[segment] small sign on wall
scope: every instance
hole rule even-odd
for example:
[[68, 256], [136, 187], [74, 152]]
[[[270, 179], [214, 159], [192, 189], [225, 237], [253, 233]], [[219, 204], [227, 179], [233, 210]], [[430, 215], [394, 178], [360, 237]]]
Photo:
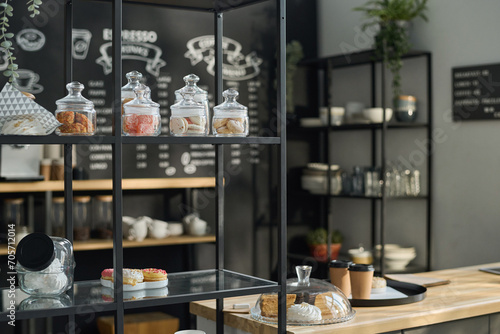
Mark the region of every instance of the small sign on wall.
[[489, 64], [487, 65], [482, 65], [453, 68], [452, 73], [453, 114], [454, 121], [500, 119], [500, 64]]

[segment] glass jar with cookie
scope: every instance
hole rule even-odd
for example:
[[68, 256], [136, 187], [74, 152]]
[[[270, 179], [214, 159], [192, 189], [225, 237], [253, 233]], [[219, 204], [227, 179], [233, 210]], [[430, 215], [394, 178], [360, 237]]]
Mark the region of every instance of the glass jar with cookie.
[[214, 135], [219, 136], [237, 136], [244, 137], [248, 135], [248, 108], [242, 105], [236, 101], [239, 94], [237, 90], [231, 88], [223, 92], [224, 102], [214, 108], [214, 114], [212, 122], [212, 130]]
[[202, 103], [196, 102], [194, 98], [196, 91], [193, 87], [185, 86], [180, 93], [183, 98], [177, 103], [171, 106], [170, 129], [170, 134], [173, 136], [207, 136], [208, 134], [207, 118], [206, 111]]
[[96, 128], [96, 113], [93, 102], [82, 96], [84, 85], [76, 81], [68, 83], [66, 87], [69, 93], [66, 97], [56, 101], [57, 109], [55, 113], [57, 119], [62, 125], [58, 127], [55, 131], [57, 135], [65, 136], [80, 135], [94, 135]]
[[135, 88], [141, 83], [140, 80], [142, 79], [142, 75], [140, 72], [136, 71], [131, 71], [126, 74], [126, 77], [128, 81], [128, 83], [121, 88], [121, 104], [122, 108], [121, 111], [123, 116], [124, 110], [124, 104], [127, 103], [135, 98], [134, 88]]
[[122, 133], [126, 136], [158, 136], [161, 131], [161, 117], [159, 111], [159, 104], [149, 99], [150, 93], [150, 88], [140, 83], [134, 90], [136, 97], [132, 100], [124, 104], [124, 113], [122, 117], [123, 123]]
[[[194, 74], [190, 74], [183, 77], [185, 83], [185, 87], [190, 87], [194, 89], [194, 100], [197, 102], [202, 104], [205, 110], [205, 114], [207, 122], [207, 129], [209, 129], [209, 124], [210, 116], [209, 118], [210, 111], [209, 107], [208, 92], [200, 88], [197, 84], [201, 78]], [[181, 95], [182, 88], [175, 91], [175, 103], [182, 101], [182, 93]]]

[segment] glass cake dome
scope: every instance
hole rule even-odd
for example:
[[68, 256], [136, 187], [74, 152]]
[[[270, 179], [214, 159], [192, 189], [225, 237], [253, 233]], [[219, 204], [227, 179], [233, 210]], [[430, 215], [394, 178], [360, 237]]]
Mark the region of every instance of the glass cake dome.
[[[288, 325], [300, 325], [304, 326], [333, 324], [348, 321], [354, 318], [355, 312], [346, 296], [337, 288], [328, 282], [316, 279], [310, 278], [312, 266], [297, 266], [296, 270], [298, 278], [288, 279], [286, 288], [287, 322]], [[278, 302], [277, 293], [265, 293], [260, 296], [255, 305], [251, 310], [251, 315], [253, 319], [267, 323], [276, 324], [278, 319]]]

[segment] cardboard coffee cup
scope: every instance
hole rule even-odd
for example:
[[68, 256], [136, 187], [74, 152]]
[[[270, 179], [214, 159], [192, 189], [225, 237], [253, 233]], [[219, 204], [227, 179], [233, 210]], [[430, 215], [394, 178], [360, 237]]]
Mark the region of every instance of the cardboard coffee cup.
[[354, 299], [369, 299], [371, 294], [372, 280], [374, 272], [374, 268], [372, 265], [360, 264], [351, 264], [349, 267], [350, 281], [351, 285], [352, 297]]
[[352, 262], [348, 261], [336, 260], [332, 260], [329, 265], [330, 279], [331, 283], [341, 290], [347, 298], [351, 293], [351, 287], [349, 270], [348, 269]]

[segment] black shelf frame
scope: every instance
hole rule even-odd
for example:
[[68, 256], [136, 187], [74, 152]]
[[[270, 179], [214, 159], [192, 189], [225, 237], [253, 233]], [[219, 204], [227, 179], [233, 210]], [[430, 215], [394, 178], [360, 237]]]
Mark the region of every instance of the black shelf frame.
[[[302, 61], [300, 65], [317, 71], [321, 88], [319, 94], [320, 105], [331, 106], [329, 90], [332, 80], [332, 73], [335, 69], [366, 65], [370, 65], [371, 95], [371, 102], [374, 107], [376, 103], [376, 88], [378, 84], [376, 76], [376, 66], [380, 64], [381, 106], [383, 110], [383, 123], [377, 123], [331, 125], [331, 114], [327, 113], [327, 126], [301, 127], [299, 131], [309, 132], [314, 131], [319, 134], [319, 141], [323, 146], [321, 152], [324, 161], [328, 164], [332, 164], [330, 150], [332, 133], [339, 131], [354, 131], [363, 130], [371, 132], [371, 155], [372, 165], [375, 166], [377, 161], [377, 133], [380, 133], [380, 149], [381, 179], [383, 183], [382, 196], [358, 196], [330, 195], [331, 183], [331, 170], [327, 170], [327, 190], [325, 195], [308, 195], [322, 197], [321, 206], [323, 212], [321, 216], [322, 226], [329, 230], [329, 219], [332, 214], [330, 200], [336, 198], [371, 199], [371, 224], [372, 246], [377, 243], [376, 229], [377, 215], [377, 204], [379, 208], [379, 236], [378, 241], [382, 246], [379, 266], [381, 275], [385, 274], [385, 225], [387, 205], [387, 200], [420, 199], [426, 201], [426, 263], [425, 270], [429, 271], [432, 267], [431, 259], [432, 243], [432, 226], [431, 222], [432, 196], [432, 134], [433, 125], [432, 114], [432, 57], [430, 52], [413, 50], [404, 55], [402, 59], [424, 58], [427, 71], [427, 122], [405, 123], [385, 122], [385, 110], [388, 105], [385, 98], [385, 88], [386, 82], [384, 61], [376, 58], [374, 49], [360, 52], [306, 60]], [[385, 175], [384, 171], [386, 166], [386, 138], [388, 130], [395, 131], [402, 129], [419, 129], [426, 129], [427, 187], [428, 195], [401, 197], [390, 197], [385, 194]]]
[[[163, 6], [175, 9], [205, 11], [214, 16], [215, 58], [215, 104], [222, 103], [223, 80], [222, 75], [222, 62], [223, 12], [270, 0], [241, 0], [236, 3], [229, 0], [113, 0], [112, 5], [112, 47], [113, 63], [112, 67], [113, 131], [112, 136], [68, 136], [60, 137], [55, 135], [43, 136], [0, 136], [0, 144], [63, 144], [65, 169], [64, 184], [66, 236], [73, 243], [73, 232], [72, 205], [73, 199], [72, 176], [72, 145], [110, 144], [112, 148], [113, 218], [113, 265], [115, 273], [113, 302], [106, 304], [99, 311], [114, 311], [115, 333], [124, 334], [124, 310], [142, 307], [192, 302], [197, 300], [216, 299], [217, 334], [224, 334], [223, 301], [224, 297], [272, 292], [278, 292], [278, 333], [282, 334], [286, 333], [286, 219], [286, 86], [286, 0], [274, 0], [277, 8], [276, 22], [277, 66], [277, 137], [246, 137], [238, 138], [200, 137], [122, 137], [121, 100], [122, 75], [121, 40], [123, 4], [130, 4]], [[212, 291], [134, 302], [124, 302], [122, 284], [123, 255], [122, 228], [123, 191], [121, 183], [122, 176], [122, 145], [137, 143], [152, 144], [191, 144], [196, 143], [213, 144], [216, 152], [216, 271], [222, 274], [228, 272], [224, 266], [224, 146], [232, 144], [246, 144], [279, 145], [279, 160], [279, 196], [276, 207], [278, 223], [278, 281], [275, 285], [259, 284], [253, 287], [230, 290], [224, 290], [225, 278], [217, 279], [217, 288]], [[73, 22], [73, 0], [65, 0], [64, 39], [64, 61], [65, 81], [62, 86], [72, 81], [71, 37]], [[80, 312], [76, 306], [59, 309], [46, 309], [38, 311], [17, 311], [16, 319], [26, 319], [39, 316], [44, 317], [67, 315], [69, 324], [74, 324], [76, 314]], [[75, 334], [75, 326], [68, 326], [68, 334]], [[73, 298], [73, 288], [68, 291], [69, 298]], [[242, 278], [246, 275], [234, 273]]]

